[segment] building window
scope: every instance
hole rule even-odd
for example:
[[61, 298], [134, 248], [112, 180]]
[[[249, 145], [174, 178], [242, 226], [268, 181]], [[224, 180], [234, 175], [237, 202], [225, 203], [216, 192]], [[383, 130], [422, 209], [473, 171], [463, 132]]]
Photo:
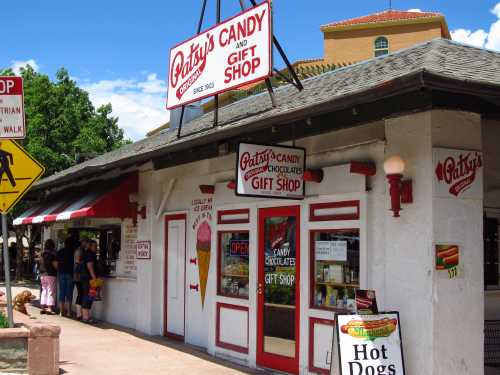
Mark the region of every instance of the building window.
[[500, 221], [498, 217], [486, 217], [485, 215], [483, 228], [484, 232], [484, 265], [485, 289], [500, 289], [499, 264], [499, 255], [500, 251], [499, 240], [499, 235]]
[[374, 48], [374, 53], [375, 57], [385, 55], [389, 53], [389, 43], [387, 38], [385, 37], [379, 37], [375, 39]]
[[248, 299], [249, 291], [249, 233], [245, 231], [229, 231], [227, 232], [219, 232], [218, 241], [218, 294], [223, 296]]
[[311, 266], [311, 308], [327, 309], [344, 312], [351, 312], [355, 310], [355, 290], [359, 288], [360, 256], [360, 241], [358, 229], [341, 229], [337, 230], [314, 230], [310, 232]]

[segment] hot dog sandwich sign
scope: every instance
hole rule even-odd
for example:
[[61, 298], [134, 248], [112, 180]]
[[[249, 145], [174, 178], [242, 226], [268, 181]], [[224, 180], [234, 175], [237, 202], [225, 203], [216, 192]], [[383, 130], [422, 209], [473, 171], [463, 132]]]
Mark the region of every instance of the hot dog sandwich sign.
[[348, 315], [340, 314], [336, 315], [336, 326], [339, 349], [339, 365], [341, 375], [404, 375], [404, 364], [400, 332], [399, 315], [396, 311], [374, 315]]

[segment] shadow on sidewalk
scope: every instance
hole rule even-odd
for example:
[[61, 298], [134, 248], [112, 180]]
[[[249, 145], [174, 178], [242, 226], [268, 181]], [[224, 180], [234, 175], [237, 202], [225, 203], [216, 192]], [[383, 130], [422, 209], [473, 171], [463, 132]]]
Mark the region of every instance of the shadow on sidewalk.
[[98, 329], [107, 330], [113, 330], [128, 334], [137, 338], [169, 348], [204, 360], [216, 364], [235, 370], [248, 374], [256, 374], [261, 375], [270, 374], [272, 373], [262, 369], [253, 369], [249, 368], [244, 364], [239, 365], [221, 356], [214, 357], [207, 353], [204, 348], [188, 344], [165, 337], [161, 336], [150, 336], [129, 328], [116, 325], [100, 321], [99, 323], [91, 326]]

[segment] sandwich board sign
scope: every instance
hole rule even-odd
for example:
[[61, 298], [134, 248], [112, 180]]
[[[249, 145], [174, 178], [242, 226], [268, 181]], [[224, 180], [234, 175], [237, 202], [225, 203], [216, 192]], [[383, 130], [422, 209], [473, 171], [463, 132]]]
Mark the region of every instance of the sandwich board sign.
[[0, 139], [20, 139], [25, 138], [25, 113], [24, 108], [23, 85], [22, 77], [8, 76], [0, 76]]
[[11, 210], [15, 205], [36, 181], [43, 175], [45, 168], [36, 160], [14, 140], [0, 140], [0, 213], [4, 214]]
[[170, 51], [167, 105], [167, 109], [172, 109], [248, 84], [260, 81], [271, 76], [272, 72], [271, 9], [270, 2], [266, 1], [229, 19], [173, 47]]
[[376, 374], [405, 375], [399, 316], [399, 312], [388, 312], [375, 315], [336, 314], [335, 321], [337, 336], [340, 375], [367, 375]]

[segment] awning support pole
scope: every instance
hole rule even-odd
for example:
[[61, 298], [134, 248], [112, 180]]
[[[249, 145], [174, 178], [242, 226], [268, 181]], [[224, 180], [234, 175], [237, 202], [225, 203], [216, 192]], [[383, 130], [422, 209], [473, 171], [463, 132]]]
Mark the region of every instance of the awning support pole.
[[176, 181], [176, 178], [172, 178], [169, 182], [167, 189], [163, 194], [163, 197], [159, 207], [156, 214], [156, 218], [159, 219], [162, 213], [164, 208], [167, 203], [172, 191]]
[[8, 242], [7, 219], [6, 214], [2, 213], [2, 224], [3, 246], [4, 267], [5, 281], [6, 294], [7, 302], [7, 308], [9, 327], [14, 329], [13, 315], [12, 296], [10, 274], [10, 269], [8, 247]]
[[[217, 93], [214, 97], [214, 116], [213, 125], [215, 128], [218, 124], [218, 120], [219, 102], [219, 96]], [[217, 0], [216, 5], [216, 24], [217, 26], [220, 22], [221, 16], [221, 0]]]
[[[205, 12], [206, 8], [207, 0], [203, 0], [200, 16], [198, 23], [197, 30], [197, 35], [200, 34], [203, 22]], [[181, 136], [182, 125], [185, 111], [185, 106], [183, 105], [181, 109], [180, 121], [177, 134], [177, 138], [180, 138]]]

